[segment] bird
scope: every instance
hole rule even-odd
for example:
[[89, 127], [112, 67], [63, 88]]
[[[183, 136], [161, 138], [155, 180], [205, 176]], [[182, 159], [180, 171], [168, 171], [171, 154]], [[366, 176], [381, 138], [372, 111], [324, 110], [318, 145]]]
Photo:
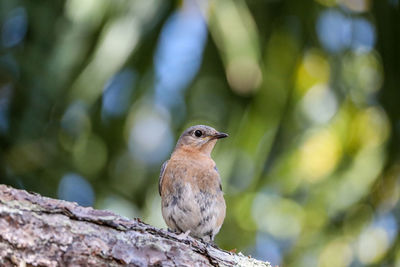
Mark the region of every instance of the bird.
[[188, 128], [182, 133], [170, 158], [162, 165], [159, 177], [159, 193], [161, 197], [161, 205], [162, 215], [169, 229], [174, 232], [179, 233], [180, 238], [185, 238], [189, 235], [208, 243], [214, 244], [214, 237], [219, 231], [223, 223], [226, 213], [226, 205], [223, 194], [220, 176], [215, 162], [211, 157], [211, 153], [218, 139], [228, 137], [228, 134], [220, 132], [209, 126], [203, 125], [197, 125]]

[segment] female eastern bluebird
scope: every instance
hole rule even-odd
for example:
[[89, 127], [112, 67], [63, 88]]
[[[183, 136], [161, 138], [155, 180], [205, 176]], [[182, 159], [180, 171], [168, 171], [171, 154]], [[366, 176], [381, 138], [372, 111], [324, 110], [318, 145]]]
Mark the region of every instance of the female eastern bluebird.
[[197, 125], [189, 128], [181, 135], [173, 152], [170, 159], [165, 162], [162, 166], [159, 178], [159, 192], [162, 199], [162, 214], [166, 223], [171, 230], [188, 234], [194, 237], [200, 238], [207, 242], [211, 242], [219, 231], [225, 218], [226, 206], [223, 195], [220, 177], [215, 164], [210, 154], [218, 139], [227, 137], [227, 133], [220, 133], [211, 127], [202, 125]]

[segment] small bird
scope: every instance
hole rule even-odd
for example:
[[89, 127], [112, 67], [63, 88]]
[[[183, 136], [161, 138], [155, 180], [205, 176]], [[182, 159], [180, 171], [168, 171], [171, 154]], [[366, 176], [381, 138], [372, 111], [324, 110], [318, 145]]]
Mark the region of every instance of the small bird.
[[228, 134], [219, 132], [211, 127], [203, 125], [197, 125], [189, 128], [181, 135], [171, 156], [162, 166], [159, 178], [159, 191], [162, 201], [162, 214], [166, 223], [171, 231], [180, 232], [186, 237], [188, 234], [196, 238], [199, 238], [206, 242], [212, 243], [215, 236], [219, 231], [225, 218], [226, 206], [223, 195], [220, 176], [215, 163], [211, 157], [211, 153], [218, 139], [228, 137]]

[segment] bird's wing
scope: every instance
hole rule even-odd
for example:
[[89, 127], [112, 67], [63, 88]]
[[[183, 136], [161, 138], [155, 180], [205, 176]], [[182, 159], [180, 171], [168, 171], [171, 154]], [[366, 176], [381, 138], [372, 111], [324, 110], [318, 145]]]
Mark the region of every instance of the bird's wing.
[[218, 170], [216, 166], [214, 166], [214, 170], [218, 173], [219, 179], [219, 188], [222, 192], [222, 187], [220, 175]]
[[158, 186], [160, 197], [161, 195], [161, 189], [164, 173], [168, 163], [168, 160], [164, 162], [161, 168], [160, 174], [159, 177], [159, 186]]

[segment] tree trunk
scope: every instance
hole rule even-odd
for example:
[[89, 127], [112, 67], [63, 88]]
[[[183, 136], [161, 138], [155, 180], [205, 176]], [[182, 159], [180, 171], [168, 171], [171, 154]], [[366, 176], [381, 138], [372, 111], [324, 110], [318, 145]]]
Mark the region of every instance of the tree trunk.
[[0, 185], [0, 266], [7, 266], [140, 266], [260, 266], [271, 267], [269, 263], [256, 260], [252, 258], [218, 249], [190, 237], [182, 239], [176, 235], [167, 231], [158, 229], [142, 222], [138, 219], [130, 220], [117, 215], [111, 212], [78, 206], [74, 203], [43, 197], [37, 194], [15, 189], [4, 185]]

